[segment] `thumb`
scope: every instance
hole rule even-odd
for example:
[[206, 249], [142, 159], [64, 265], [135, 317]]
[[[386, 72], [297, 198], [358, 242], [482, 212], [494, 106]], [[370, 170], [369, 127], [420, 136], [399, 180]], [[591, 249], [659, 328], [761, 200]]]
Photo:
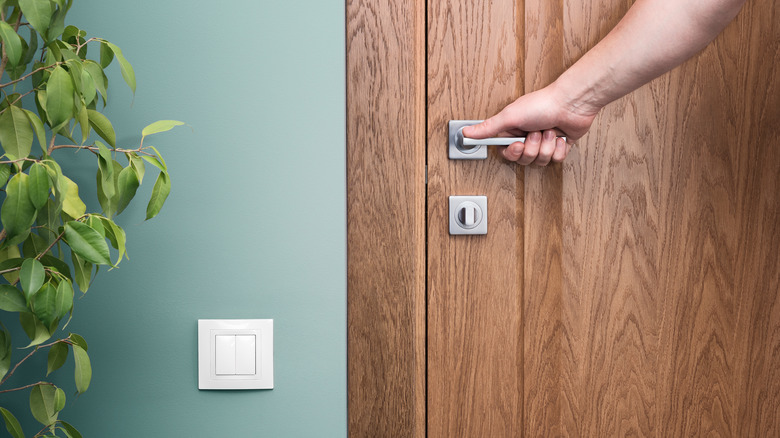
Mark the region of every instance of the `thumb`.
[[508, 130], [503, 113], [499, 113], [494, 116], [476, 125], [468, 126], [463, 128], [463, 136], [470, 138], [481, 139], [495, 136], [500, 133]]

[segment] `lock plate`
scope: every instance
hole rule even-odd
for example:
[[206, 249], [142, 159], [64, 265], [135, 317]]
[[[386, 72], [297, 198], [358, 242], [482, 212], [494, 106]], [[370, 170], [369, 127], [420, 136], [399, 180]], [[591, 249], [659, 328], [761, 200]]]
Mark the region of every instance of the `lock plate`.
[[487, 196], [449, 196], [449, 233], [452, 235], [482, 235], [487, 234], [488, 217], [487, 214]]
[[448, 144], [449, 142], [448, 156], [450, 159], [463, 160], [483, 160], [487, 158], [488, 154], [487, 147], [483, 145], [470, 147], [462, 147], [462, 140], [463, 136], [461, 131], [463, 127], [477, 124], [482, 122], [482, 120], [450, 120], [448, 124]]

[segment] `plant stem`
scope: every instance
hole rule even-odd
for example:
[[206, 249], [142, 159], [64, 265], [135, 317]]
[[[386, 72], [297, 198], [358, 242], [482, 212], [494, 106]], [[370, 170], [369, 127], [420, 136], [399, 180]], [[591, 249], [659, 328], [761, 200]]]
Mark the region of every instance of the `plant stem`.
[[50, 347], [58, 343], [63, 343], [73, 344], [70, 340], [70, 336], [66, 337], [68, 338], [61, 339], [48, 344], [36, 346], [33, 351], [32, 351], [15, 365], [13, 369], [0, 381], [0, 386], [2, 386], [14, 373], [19, 366], [28, 359], [40, 349]]
[[63, 238], [64, 234], [64, 232], [57, 236], [57, 238], [49, 245], [50, 246], [35, 258], [36, 260], [40, 260], [43, 256], [44, 255], [51, 250], [54, 246], [56, 244]]
[[22, 390], [39, 385], [43, 385], [56, 386], [52, 383], [43, 381], [39, 381], [39, 382], [32, 384], [26, 385], [21, 387], [5, 390], [0, 390], [0, 393], [4, 393]]
[[[81, 149], [88, 150], [96, 154], [100, 153], [98, 147], [82, 145], [56, 145], [49, 148], [49, 154], [55, 150], [60, 149]], [[136, 153], [143, 154], [149, 156], [154, 156], [154, 154], [149, 153], [145, 151], [139, 146], [139, 148], [133, 149], [128, 149], [118, 148], [112, 149], [113, 152], [124, 153]]]
[[40, 67], [21, 77], [15, 80], [2, 84], [0, 84], [0, 88], [4, 88], [6, 87], [22, 81], [35, 74], [43, 70], [54, 67], [64, 64], [64, 62], [57, 62], [48, 66]]

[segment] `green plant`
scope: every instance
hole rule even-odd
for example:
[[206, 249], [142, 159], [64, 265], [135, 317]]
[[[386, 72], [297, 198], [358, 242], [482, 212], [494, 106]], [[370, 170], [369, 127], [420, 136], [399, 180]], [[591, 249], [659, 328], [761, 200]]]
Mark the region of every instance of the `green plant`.
[[[13, 373], [33, 355], [48, 349], [47, 376], [65, 363], [71, 352], [75, 362], [75, 384], [78, 395], [88, 389], [92, 374], [87, 344], [81, 336], [72, 333], [52, 341], [62, 324], [63, 335], [72, 314], [74, 290], [86, 293], [100, 266], [115, 267], [125, 256], [126, 233], [113, 220], [134, 197], [145, 176], [145, 162], [159, 170], [146, 213], [147, 220], [158, 214], [170, 191], [170, 180], [166, 164], [157, 149], [143, 143], [149, 135], [169, 130], [182, 122], [167, 120], [155, 122], [142, 130], [139, 147], [129, 149], [117, 148], [115, 130], [108, 118], [100, 112], [106, 106], [108, 79], [103, 70], [114, 60], [118, 61], [122, 77], [134, 93], [136, 85], [134, 71], [117, 46], [101, 38], [87, 38], [86, 32], [73, 26], [65, 26], [65, 17], [74, 0], [0, 0], [0, 38], [2, 45], [0, 68], [0, 142], [4, 153], [0, 158], [0, 184], [4, 193], [0, 215], [0, 275], [0, 310], [18, 313], [21, 327], [30, 339], [22, 358], [11, 367], [15, 350], [11, 345], [11, 333], [4, 325], [0, 331], [0, 395], [30, 389], [30, 412], [44, 427], [33, 437], [54, 436], [80, 437], [78, 430], [58, 417], [67, 399], [64, 391], [47, 380], [11, 388], [4, 387]], [[55, 156], [66, 150], [88, 151], [83, 157], [95, 156], [97, 196], [102, 213], [89, 212], [79, 195], [79, 186], [68, 177]], [[7, 431], [15, 438], [25, 437], [21, 425], [8, 409], [0, 407]], [[95, 52], [92, 59], [87, 56], [90, 48]]]

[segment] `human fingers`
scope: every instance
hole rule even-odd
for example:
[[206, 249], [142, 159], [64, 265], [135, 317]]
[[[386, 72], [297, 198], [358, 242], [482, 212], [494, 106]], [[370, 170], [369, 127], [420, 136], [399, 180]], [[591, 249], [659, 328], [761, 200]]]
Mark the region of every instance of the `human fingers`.
[[562, 138], [558, 137], [556, 140], [555, 146], [555, 150], [552, 157], [552, 162], [562, 162], [566, 157], [571, 147], [571, 145]]
[[524, 151], [522, 155], [518, 160], [518, 164], [524, 165], [528, 165], [535, 161], [539, 153], [541, 147], [542, 137], [542, 133], [538, 131], [529, 133], [526, 137], [526, 140], [524, 144]]
[[517, 142], [513, 143], [503, 149], [502, 153], [505, 159], [512, 161], [517, 161], [523, 154], [525, 147], [523, 142]]
[[468, 138], [482, 139], [484, 138], [493, 137], [505, 131], [509, 128], [504, 111], [502, 111], [490, 118], [489, 118], [478, 124], [464, 127], [463, 130], [463, 135]]
[[556, 132], [553, 130], [545, 130], [542, 134], [542, 139], [538, 155], [532, 163], [541, 166], [545, 166], [550, 163], [552, 157], [556, 147]]

